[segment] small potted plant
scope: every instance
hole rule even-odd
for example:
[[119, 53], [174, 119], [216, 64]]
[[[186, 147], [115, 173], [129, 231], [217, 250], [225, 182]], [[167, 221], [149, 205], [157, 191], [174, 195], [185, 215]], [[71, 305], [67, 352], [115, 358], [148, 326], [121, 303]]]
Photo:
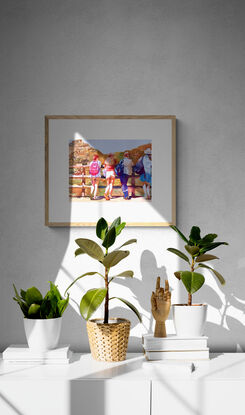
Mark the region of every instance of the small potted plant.
[[57, 287], [50, 281], [50, 289], [43, 298], [42, 293], [35, 287], [31, 287], [25, 291], [21, 289], [19, 294], [14, 284], [15, 297], [12, 298], [19, 304], [24, 316], [24, 325], [27, 341], [29, 348], [41, 352], [53, 349], [58, 345], [61, 330], [62, 316], [69, 302], [69, 294], [64, 300], [62, 297]]
[[[95, 259], [104, 266], [104, 275], [96, 271], [85, 273], [74, 280], [65, 291], [66, 292], [80, 279], [88, 275], [93, 275], [98, 274], [104, 281], [104, 288], [93, 288], [87, 291], [80, 301], [80, 311], [81, 315], [87, 322], [87, 329], [91, 352], [94, 359], [102, 361], [118, 361], [125, 360], [130, 328], [130, 321], [122, 318], [109, 319], [109, 302], [116, 298], [122, 302], [134, 312], [141, 322], [141, 317], [136, 307], [127, 300], [119, 297], [109, 297], [109, 288], [112, 281], [116, 278], [120, 277], [132, 278], [134, 274], [132, 270], [128, 270], [111, 276], [110, 272], [117, 264], [128, 256], [130, 252], [127, 250], [122, 250], [123, 247], [136, 242], [136, 239], [131, 239], [124, 243], [113, 251], [109, 252], [109, 248], [115, 243], [117, 237], [121, 232], [127, 223], [121, 222], [121, 218], [117, 217], [109, 226], [107, 222], [103, 217], [99, 219], [96, 226], [96, 235], [101, 240], [102, 247], [92, 240], [83, 238], [75, 239], [78, 247], [75, 252], [75, 256], [86, 254]], [[96, 311], [104, 300], [104, 318], [90, 320], [92, 314]]]
[[216, 256], [207, 253], [221, 245], [228, 245], [228, 242], [214, 242], [218, 235], [216, 234], [208, 234], [201, 238], [201, 232], [199, 226], [193, 226], [190, 232], [189, 239], [175, 226], [170, 226], [181, 238], [185, 243], [185, 249], [189, 257], [183, 252], [174, 248], [168, 248], [169, 251], [176, 255], [189, 264], [189, 271], [178, 271], [173, 274], [183, 283], [188, 293], [188, 304], [173, 304], [173, 319], [177, 335], [182, 336], [202, 336], [207, 314], [207, 304], [192, 304], [192, 295], [201, 288], [205, 281], [204, 276], [195, 270], [202, 269], [209, 269], [223, 286], [225, 284], [225, 280], [221, 274], [213, 268], [206, 264], [207, 261], [220, 259]]

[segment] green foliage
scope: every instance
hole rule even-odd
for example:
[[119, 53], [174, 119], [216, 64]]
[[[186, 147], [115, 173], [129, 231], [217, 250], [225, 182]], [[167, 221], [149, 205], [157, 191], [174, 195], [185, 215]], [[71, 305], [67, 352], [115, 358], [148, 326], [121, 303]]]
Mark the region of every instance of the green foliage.
[[187, 262], [190, 263], [189, 260], [189, 258], [183, 253], [177, 249], [173, 248], [169, 248], [167, 249], [170, 253], [171, 252], [178, 256]]
[[122, 231], [126, 225], [126, 222], [122, 222], [121, 224], [121, 218], [119, 217], [115, 219], [111, 224], [109, 230], [113, 228], [114, 226], [116, 231], [116, 236], [118, 236]]
[[75, 250], [75, 257], [82, 254], [85, 254], [85, 251], [81, 248], [79, 248]]
[[104, 255], [103, 251], [99, 245], [90, 239], [80, 238], [75, 241], [82, 250], [85, 253], [91, 257], [99, 261], [102, 261], [104, 257]]
[[128, 271], [125, 271], [114, 276], [110, 278], [109, 283], [114, 279], [120, 277], [132, 278], [134, 274], [134, 272], [130, 270], [126, 270]]
[[115, 299], [117, 299], [124, 303], [129, 308], [135, 313], [141, 323], [142, 321], [142, 319], [140, 314], [134, 305], [127, 300], [119, 297], [111, 297], [110, 300]]
[[137, 239], [131, 239], [129, 240], [124, 243], [118, 248], [116, 249], [121, 249], [122, 247], [130, 244], [138, 242], [137, 241]]
[[200, 247], [195, 246], [185, 245], [185, 248], [188, 253], [192, 256], [194, 256], [198, 254], [200, 249], [198, 248]]
[[103, 217], [99, 219], [96, 226], [96, 233], [97, 237], [103, 240], [104, 240], [105, 237], [107, 232], [108, 232], [108, 225], [105, 219]]
[[116, 239], [116, 228], [114, 227], [112, 227], [105, 235], [102, 245], [107, 249], [113, 245]]
[[193, 226], [191, 229], [189, 237], [189, 241], [195, 244], [201, 239], [201, 237], [200, 232], [201, 232], [199, 227], [197, 226]]
[[199, 267], [209, 269], [217, 278], [221, 284], [222, 285], [226, 284], [225, 283], [225, 280], [221, 274], [217, 271], [214, 269], [210, 267], [205, 264], [200, 263], [199, 266]]
[[[31, 316], [35, 316], [38, 314], [39, 314], [40, 309], [40, 305], [38, 304], [32, 303], [34, 304], [31, 304], [28, 310], [28, 317], [31, 318], [33, 317]], [[34, 317], [32, 318], [36, 318]]]
[[182, 259], [189, 263], [190, 267], [190, 271], [177, 271], [174, 273], [177, 278], [182, 281], [188, 293], [191, 295], [200, 289], [204, 283], [205, 280], [202, 274], [195, 272], [198, 268], [205, 268], [211, 271], [221, 284], [225, 284], [225, 280], [221, 274], [217, 271], [211, 267], [202, 262], [210, 261], [215, 259], [219, 259], [218, 257], [210, 254], [205, 253], [216, 248], [222, 245], [228, 245], [228, 242], [214, 242], [218, 235], [213, 233], [207, 234], [202, 239], [201, 234], [201, 229], [197, 226], [192, 226], [188, 240], [179, 229], [175, 225], [170, 227], [186, 242], [185, 249], [191, 257], [190, 259], [181, 251], [177, 249], [173, 248], [168, 248], [168, 250]]
[[[108, 323], [109, 303], [109, 283], [118, 277], [126, 277], [132, 278], [134, 274], [131, 270], [124, 271], [111, 277], [109, 275], [111, 268], [115, 266], [130, 254], [130, 251], [121, 250], [122, 247], [138, 242], [136, 239], [131, 239], [125, 242], [118, 248], [110, 252], [108, 251], [114, 244], [118, 236], [122, 231], [127, 223], [121, 222], [121, 218], [117, 217], [109, 226], [106, 220], [102, 217], [98, 221], [96, 225], [96, 235], [101, 241], [102, 248], [93, 240], [81, 238], [75, 240], [79, 247], [75, 252], [75, 256], [77, 256], [85, 253], [95, 259], [104, 266], [104, 276], [98, 272], [88, 272], [83, 274], [74, 280], [65, 291], [65, 293], [80, 279], [86, 276], [98, 274], [104, 279], [105, 284], [105, 288], [95, 288], [88, 290], [82, 298], [80, 305], [80, 310], [82, 317], [87, 321], [101, 304], [105, 300], [105, 309], [104, 322]], [[134, 306], [126, 300], [120, 298], [137, 316], [141, 322], [141, 317], [135, 306]]]
[[84, 296], [82, 298], [80, 304], [80, 312], [82, 316], [85, 320], [88, 320], [101, 304], [105, 298], [107, 291], [105, 288], [100, 288], [96, 289], [92, 289], [88, 290]]
[[19, 294], [14, 284], [13, 285], [15, 293], [15, 297], [13, 298], [19, 305], [23, 313], [25, 318], [40, 319], [45, 319], [56, 318], [61, 317], [67, 306], [69, 301], [69, 294], [64, 300], [62, 297], [57, 286], [50, 281], [50, 288], [43, 299], [41, 292], [35, 287], [31, 287], [25, 291], [21, 289]]
[[184, 235], [176, 226], [172, 225], [170, 227], [176, 232], [178, 233], [182, 240], [184, 240], [184, 242], [188, 243], [188, 240]]
[[205, 279], [203, 275], [199, 273], [187, 271], [183, 271], [179, 274], [181, 274], [181, 279], [188, 293], [192, 294], [199, 290], [201, 288], [205, 281]]
[[110, 268], [116, 265], [123, 259], [127, 257], [130, 253], [129, 251], [124, 251], [116, 250], [114, 251], [113, 251], [106, 256], [105, 257], [102, 263], [106, 268]]
[[28, 306], [31, 306], [31, 304], [41, 304], [43, 298], [42, 295], [39, 290], [35, 287], [30, 287], [32, 288], [27, 289], [25, 296], [25, 300]]
[[211, 261], [209, 260], [219, 259], [218, 257], [213, 255], [207, 254], [202, 254], [198, 256], [195, 260], [197, 263], [202, 262]]

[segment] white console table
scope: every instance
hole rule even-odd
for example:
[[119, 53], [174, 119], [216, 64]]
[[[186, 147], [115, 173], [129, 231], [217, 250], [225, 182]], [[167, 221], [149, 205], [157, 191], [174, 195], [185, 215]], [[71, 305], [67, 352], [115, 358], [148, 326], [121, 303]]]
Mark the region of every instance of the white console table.
[[161, 415], [165, 413], [169, 415], [245, 415], [245, 353], [211, 355], [210, 361], [196, 362], [196, 370], [192, 373], [179, 375], [175, 373], [164, 373], [164, 369], [159, 365], [143, 364], [145, 358], [140, 354], [128, 354], [127, 361], [115, 363], [106, 363], [94, 361], [89, 354], [75, 354], [73, 364], [59, 366], [10, 364], [0, 360], [0, 415], [131, 415]]

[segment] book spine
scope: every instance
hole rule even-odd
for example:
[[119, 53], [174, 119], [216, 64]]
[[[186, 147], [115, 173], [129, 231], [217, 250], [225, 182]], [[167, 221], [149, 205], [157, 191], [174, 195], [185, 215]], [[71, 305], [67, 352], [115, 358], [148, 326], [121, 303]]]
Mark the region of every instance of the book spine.
[[148, 360], [157, 360], [172, 359], [179, 360], [177, 359], [184, 360], [193, 360], [208, 359], [209, 357], [209, 350], [207, 349], [208, 350], [194, 351], [184, 351], [174, 352], [176, 351], [170, 352], [151, 352], [145, 351], [145, 355]]
[[173, 342], [169, 341], [170, 342], [149, 342], [145, 341], [143, 345], [146, 351], [147, 350], [170, 351], [177, 350], [175, 351], [182, 350], [199, 350], [206, 349], [207, 347], [207, 341], [181, 342], [183, 341], [177, 342], [178, 341]]

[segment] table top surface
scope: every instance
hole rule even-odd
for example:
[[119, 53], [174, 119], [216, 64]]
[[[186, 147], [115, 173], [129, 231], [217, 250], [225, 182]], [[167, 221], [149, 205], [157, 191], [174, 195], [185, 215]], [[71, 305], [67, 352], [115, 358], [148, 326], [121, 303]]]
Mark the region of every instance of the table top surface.
[[129, 353], [126, 360], [121, 362], [100, 362], [93, 360], [90, 354], [74, 354], [70, 364], [58, 365], [27, 364], [17, 363], [9, 363], [0, 359], [0, 383], [3, 381], [10, 381], [53, 380], [61, 381], [82, 380], [107, 380], [111, 379], [123, 381], [137, 380], [141, 381], [152, 380], [162, 380], [165, 378], [178, 380], [185, 379], [190, 381], [195, 380], [210, 381], [241, 380], [245, 380], [245, 353], [223, 353], [210, 355], [210, 360], [194, 362], [195, 369], [192, 373], [174, 368], [173, 370], [159, 362], [146, 362], [144, 355], [137, 353]]

